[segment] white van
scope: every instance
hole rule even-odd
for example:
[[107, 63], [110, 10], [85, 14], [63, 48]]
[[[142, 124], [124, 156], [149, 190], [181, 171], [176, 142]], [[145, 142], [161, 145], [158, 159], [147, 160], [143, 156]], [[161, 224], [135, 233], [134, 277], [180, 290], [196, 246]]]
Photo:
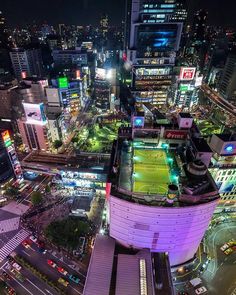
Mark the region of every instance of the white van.
[[199, 278], [195, 278], [191, 280], [190, 279], [190, 284], [194, 287], [195, 287], [201, 284], [202, 282], [203, 281]]

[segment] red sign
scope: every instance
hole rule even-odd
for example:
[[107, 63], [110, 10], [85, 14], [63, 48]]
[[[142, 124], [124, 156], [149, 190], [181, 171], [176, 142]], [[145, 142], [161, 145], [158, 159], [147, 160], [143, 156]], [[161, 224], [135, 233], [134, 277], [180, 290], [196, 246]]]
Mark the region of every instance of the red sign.
[[25, 79], [27, 75], [28, 74], [24, 71], [20, 73], [22, 74], [21, 75], [22, 79]]
[[76, 79], [81, 79], [81, 75], [80, 70], [76, 70]]
[[180, 73], [180, 80], [193, 80], [195, 75], [196, 68], [192, 68], [182, 67]]
[[167, 139], [174, 139], [181, 140], [186, 139], [188, 132], [183, 130], [166, 130], [164, 134], [164, 138]]

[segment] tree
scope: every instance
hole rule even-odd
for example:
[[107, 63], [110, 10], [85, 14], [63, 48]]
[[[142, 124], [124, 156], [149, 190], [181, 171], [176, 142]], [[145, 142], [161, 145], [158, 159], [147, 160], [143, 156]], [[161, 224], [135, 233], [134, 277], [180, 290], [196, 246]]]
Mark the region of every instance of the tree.
[[5, 191], [6, 195], [10, 197], [14, 197], [18, 195], [19, 193], [19, 192], [18, 188], [13, 187], [11, 186], [7, 186], [5, 189]]
[[51, 191], [51, 189], [49, 185], [46, 185], [45, 190], [46, 193], [50, 193]]
[[78, 246], [79, 242], [79, 238], [89, 232], [89, 225], [87, 222], [79, 220], [76, 218], [68, 217], [70, 218], [65, 219], [61, 221], [56, 221], [49, 224], [45, 230], [45, 234], [48, 239], [53, 243], [58, 246], [61, 246], [66, 248], [70, 250], [76, 249]]
[[63, 142], [60, 140], [55, 140], [53, 143], [53, 147], [56, 149], [60, 148], [62, 146]]
[[73, 137], [71, 140], [72, 143], [77, 143], [78, 142], [78, 138], [77, 137]]
[[41, 204], [43, 199], [42, 196], [43, 195], [39, 192], [36, 192], [36, 191], [32, 193], [31, 198], [32, 204], [35, 206]]

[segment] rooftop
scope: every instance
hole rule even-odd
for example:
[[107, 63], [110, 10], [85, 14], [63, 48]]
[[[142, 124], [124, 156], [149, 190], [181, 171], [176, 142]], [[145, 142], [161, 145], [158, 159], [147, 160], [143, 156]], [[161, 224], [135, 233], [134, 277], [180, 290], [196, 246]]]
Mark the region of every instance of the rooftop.
[[190, 113], [185, 113], [181, 112], [180, 114], [179, 112], [179, 116], [182, 118], [192, 118], [193, 120], [193, 118]]
[[192, 138], [191, 140], [193, 144], [198, 152], [203, 152], [212, 153], [212, 151], [208, 144], [204, 138]]
[[[186, 206], [203, 202], [207, 202], [219, 198], [218, 190], [214, 181], [209, 173], [205, 164], [195, 158], [191, 148], [191, 144], [173, 144], [169, 138], [167, 143], [166, 139], [157, 140], [153, 130], [150, 134], [146, 132], [143, 138], [139, 138], [129, 139], [119, 138], [113, 148], [112, 158], [111, 163], [115, 163], [108, 177], [108, 181], [112, 183], [111, 191], [111, 195], [133, 202], [155, 206]], [[204, 150], [211, 151], [206, 143], [202, 147], [199, 139], [194, 140], [199, 151]]]
[[215, 134], [216, 136], [225, 142], [227, 142], [236, 141], [236, 134]]
[[169, 257], [164, 253], [152, 253], [147, 249], [140, 250], [126, 249], [119, 245], [116, 245], [114, 239], [107, 236], [97, 235], [95, 242], [94, 247], [89, 266], [83, 295], [107, 295], [105, 294], [122, 295], [126, 294], [133, 295], [141, 294], [152, 295], [156, 294], [163, 295], [173, 295], [174, 293], [169, 261]]

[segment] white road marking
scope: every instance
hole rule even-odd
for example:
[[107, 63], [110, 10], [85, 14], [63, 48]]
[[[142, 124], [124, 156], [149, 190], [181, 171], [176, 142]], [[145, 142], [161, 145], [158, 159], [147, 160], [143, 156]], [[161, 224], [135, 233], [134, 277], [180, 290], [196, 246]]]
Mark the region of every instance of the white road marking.
[[45, 291], [48, 293], [53, 295], [53, 293], [52, 293], [48, 290], [46, 289]]
[[30, 254], [29, 254], [23, 250], [22, 251], [23, 253], [30, 257]]
[[35, 285], [31, 280], [27, 279], [28, 283], [29, 282], [42, 293], [45, 295], [47, 294], [45, 293], [39, 288], [37, 288], [39, 287]]
[[29, 294], [34, 295], [34, 294], [30, 292], [27, 288], [16, 279], [12, 276], [9, 274], [13, 280], [17, 282], [18, 284], [22, 286], [22, 288], [24, 288]]
[[1, 267], [0, 269], [3, 269], [6, 264], [8, 264], [8, 261], [6, 261]]
[[83, 294], [81, 293], [77, 290], [75, 288], [71, 287], [74, 291], [81, 295]]

